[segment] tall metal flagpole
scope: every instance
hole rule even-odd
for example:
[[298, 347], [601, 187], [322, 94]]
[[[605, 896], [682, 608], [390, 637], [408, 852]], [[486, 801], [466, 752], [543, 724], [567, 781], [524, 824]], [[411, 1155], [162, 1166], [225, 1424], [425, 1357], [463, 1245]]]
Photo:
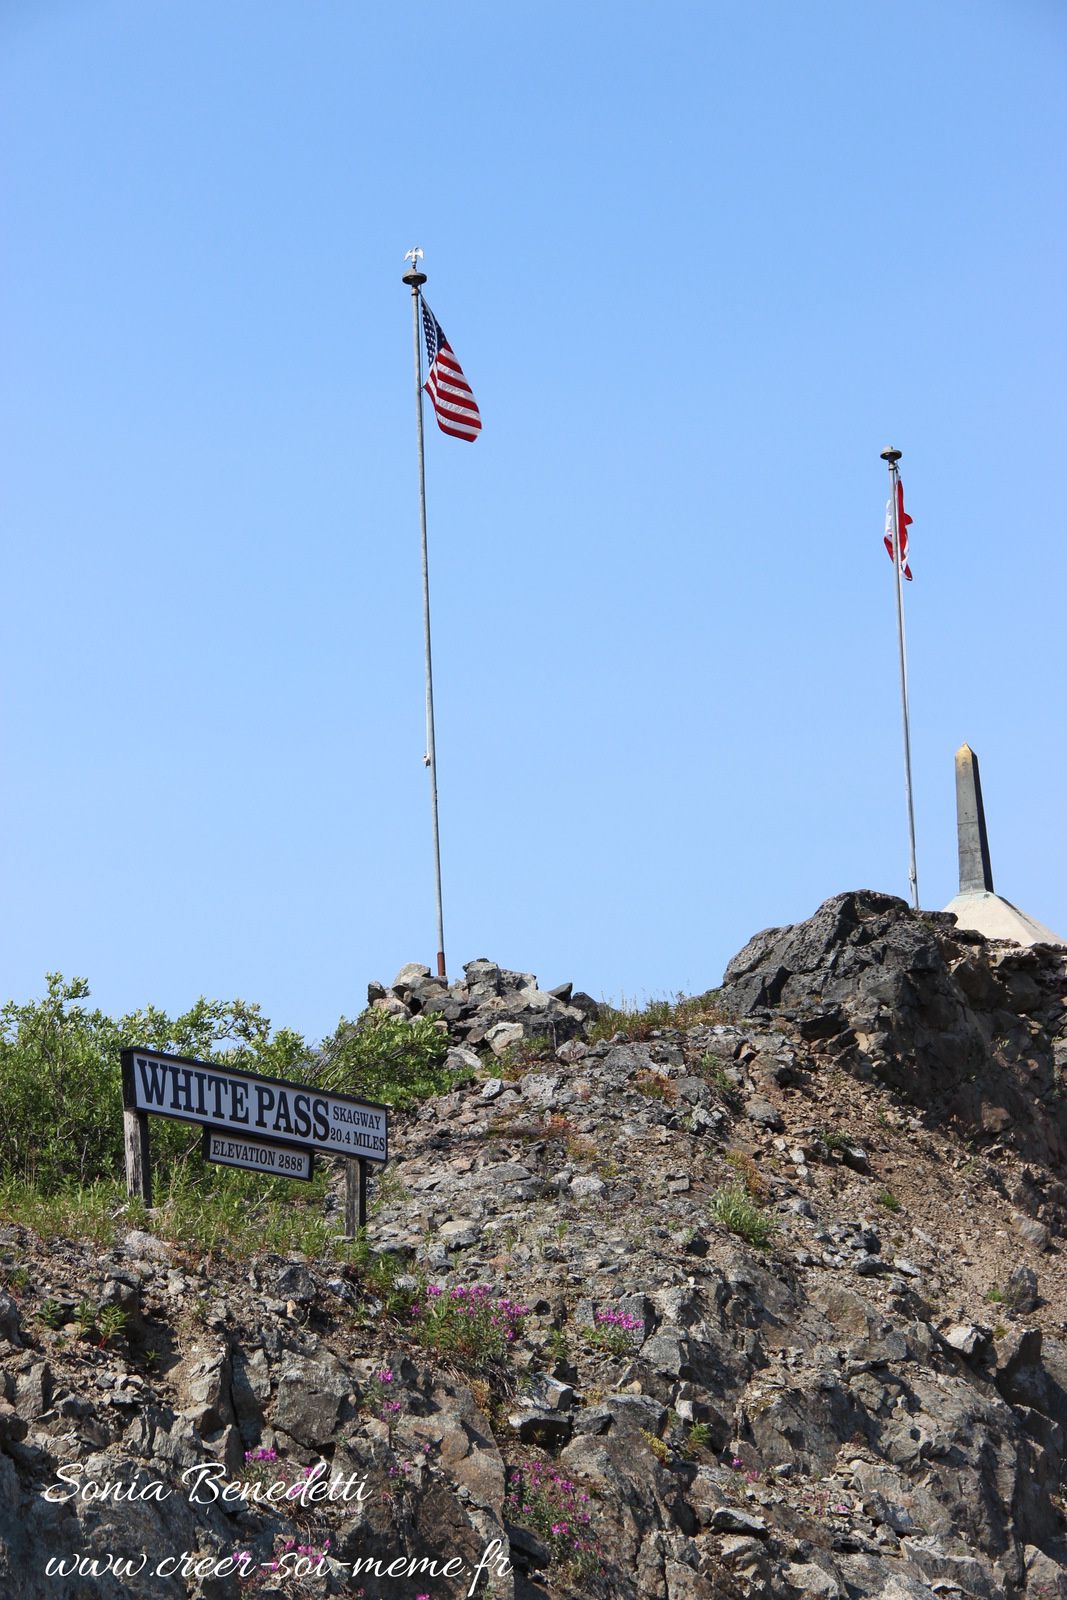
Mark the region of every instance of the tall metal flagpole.
[[418, 268], [424, 252], [416, 247], [404, 256], [413, 264], [402, 280], [411, 287], [412, 305], [421, 541], [426, 690], [426, 752], [424, 758], [430, 777], [436, 908], [437, 944], [437, 972], [439, 977], [446, 977], [443, 923], [443, 910], [433, 692], [428, 555], [422, 393], [422, 351], [420, 327], [420, 291], [427, 275]]
[[895, 574], [897, 623], [902, 712], [905, 781], [909, 839], [909, 879], [914, 909], [919, 910], [917, 878], [915, 832], [912, 790], [908, 686], [903, 601], [903, 584], [900, 556], [900, 541], [898, 484], [899, 480], [897, 464], [903, 452], [892, 448], [881, 451], [881, 458], [887, 462], [889, 472], [893, 562]]

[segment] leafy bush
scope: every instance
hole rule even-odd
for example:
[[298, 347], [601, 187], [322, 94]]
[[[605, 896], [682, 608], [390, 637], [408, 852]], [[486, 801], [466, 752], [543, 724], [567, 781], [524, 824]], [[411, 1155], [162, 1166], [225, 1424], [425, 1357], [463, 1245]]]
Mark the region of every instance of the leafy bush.
[[[49, 973], [45, 998], [21, 1004], [11, 1001], [0, 1009], [0, 1101], [4, 1108], [4, 1140], [0, 1152], [0, 1178], [14, 1178], [32, 1185], [43, 1195], [117, 1176], [124, 1168], [120, 1056], [122, 1048], [136, 1046], [230, 1064], [281, 1077], [298, 1078], [310, 1052], [299, 1035], [284, 1029], [271, 1036], [270, 1024], [255, 1004], [201, 1000], [175, 1020], [153, 1006], [116, 1020], [81, 1004], [91, 994], [86, 980]], [[188, 1124], [153, 1119], [153, 1159], [162, 1175], [199, 1146], [200, 1132]]]
[[427, 1017], [400, 1018], [378, 1009], [369, 1009], [354, 1023], [342, 1018], [333, 1037], [323, 1045], [318, 1082], [323, 1088], [361, 1095], [368, 1099], [387, 1102], [400, 1109], [406, 1109], [431, 1095], [446, 1093], [471, 1076], [443, 1065], [448, 1051], [448, 1036]]
[[710, 1197], [709, 1208], [712, 1216], [729, 1230], [758, 1249], [765, 1249], [774, 1231], [774, 1222], [751, 1198], [743, 1183], [732, 1182], [721, 1187]]
[[[291, 1029], [274, 1031], [256, 1004], [201, 1000], [174, 1019], [152, 1006], [114, 1020], [89, 1004], [88, 982], [50, 973], [44, 998], [22, 1004], [11, 1001], [0, 1009], [0, 1091], [5, 1137], [0, 1147], [0, 1214], [48, 1237], [77, 1233], [109, 1244], [119, 1226], [145, 1226], [144, 1208], [125, 1194], [121, 1078], [121, 1049], [139, 1046], [410, 1106], [427, 1095], [450, 1089], [465, 1076], [444, 1067], [448, 1038], [425, 1018], [409, 1022], [369, 1011], [354, 1024], [342, 1018], [334, 1035], [316, 1052]], [[198, 1125], [153, 1116], [151, 1126], [156, 1232], [175, 1241], [238, 1255], [261, 1249], [351, 1260], [355, 1246], [343, 1246], [337, 1238], [337, 1222], [323, 1214], [327, 1172], [322, 1165], [309, 1185], [265, 1184], [261, 1175], [204, 1163]]]
[[[468, 1075], [444, 1068], [448, 1037], [425, 1017], [407, 1021], [369, 1010], [354, 1024], [343, 1018], [317, 1054], [291, 1029], [273, 1031], [257, 1005], [240, 1000], [222, 1002], [203, 999], [174, 1019], [153, 1005], [115, 1020], [85, 1003], [91, 994], [86, 980], [49, 973], [45, 997], [22, 1004], [10, 1000], [0, 1011], [0, 1102], [4, 1109], [4, 1140], [0, 1150], [0, 1186], [12, 1204], [11, 1185], [30, 1186], [40, 1199], [117, 1182], [124, 1170], [120, 1051], [135, 1046], [227, 1065], [408, 1107], [429, 1095], [448, 1091]], [[158, 1198], [172, 1210], [196, 1210], [200, 1200], [189, 1192], [188, 1179], [231, 1197], [237, 1207], [264, 1193], [261, 1180], [201, 1162], [199, 1128], [191, 1123], [152, 1118], [152, 1148]], [[216, 1218], [225, 1233], [240, 1218]]]

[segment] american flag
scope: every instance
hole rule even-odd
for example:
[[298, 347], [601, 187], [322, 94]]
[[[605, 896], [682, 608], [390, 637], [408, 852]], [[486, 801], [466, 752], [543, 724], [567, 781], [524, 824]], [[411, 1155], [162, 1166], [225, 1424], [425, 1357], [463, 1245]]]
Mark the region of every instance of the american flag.
[[447, 434], [469, 441], [474, 440], [482, 426], [478, 407], [470, 387], [440, 325], [423, 298], [421, 304], [428, 362], [428, 374], [424, 387], [433, 404], [440, 428]]
[[[908, 564], [909, 544], [907, 529], [913, 519], [905, 513], [902, 483], [898, 476], [897, 484], [899, 557], [901, 572], [904, 578], [910, 581], [913, 575]], [[887, 500], [884, 543], [891, 560], [893, 556], [893, 533], [892, 500]]]

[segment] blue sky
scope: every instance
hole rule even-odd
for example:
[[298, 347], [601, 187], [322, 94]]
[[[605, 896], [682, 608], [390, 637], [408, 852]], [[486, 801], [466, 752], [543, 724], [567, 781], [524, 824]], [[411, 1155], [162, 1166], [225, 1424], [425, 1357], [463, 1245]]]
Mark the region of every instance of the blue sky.
[[8, 244], [0, 274], [0, 435], [5, 601], [0, 639], [0, 990], [19, 999], [40, 992], [47, 969], [87, 975], [106, 1010], [238, 994], [315, 1037], [361, 1007], [367, 980], [434, 956], [409, 301], [400, 279], [407, 248], [424, 247], [428, 298], [473, 383], [485, 429], [472, 446], [426, 430], [446, 932], [450, 971], [481, 955], [616, 999], [704, 989], [756, 929], [805, 917], [830, 893], [863, 886], [908, 893], [891, 565], [881, 547], [887, 443], [900, 447], [916, 578], [906, 592], [921, 902], [938, 909], [955, 893], [954, 749], [966, 739], [980, 755], [997, 889], [1067, 934], [1063, 642], [1065, 10], [1050, 0], [925, 4], [424, 5], [8, 0], [0, 14], [0, 195]]

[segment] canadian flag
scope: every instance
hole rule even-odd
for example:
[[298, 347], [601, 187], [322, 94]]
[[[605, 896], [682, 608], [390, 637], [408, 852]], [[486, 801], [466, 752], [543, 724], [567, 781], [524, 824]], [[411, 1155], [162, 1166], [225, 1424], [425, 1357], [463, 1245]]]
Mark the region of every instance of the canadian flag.
[[[902, 483], [898, 476], [896, 488], [897, 497], [899, 552], [900, 567], [903, 577], [910, 581], [913, 577], [908, 563], [909, 543], [907, 529], [913, 519], [905, 513]], [[893, 532], [892, 503], [891, 499], [887, 501], [884, 543], [891, 560], [893, 556]]]

